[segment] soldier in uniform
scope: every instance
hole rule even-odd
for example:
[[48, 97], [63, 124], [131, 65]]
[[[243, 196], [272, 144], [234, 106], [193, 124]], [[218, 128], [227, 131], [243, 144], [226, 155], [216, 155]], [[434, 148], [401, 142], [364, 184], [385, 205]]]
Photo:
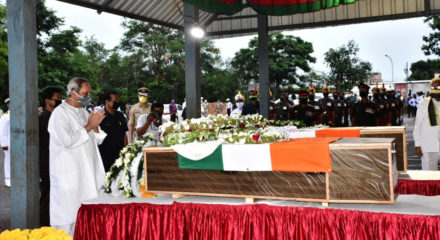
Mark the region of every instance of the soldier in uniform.
[[395, 96], [395, 91], [393, 90], [389, 91], [387, 91], [387, 103], [389, 107], [390, 120], [388, 124], [386, 125], [395, 126], [400, 126], [401, 105], [399, 102], [399, 101]]
[[[346, 104], [345, 108], [344, 117], [344, 126], [349, 126], [349, 119], [351, 123], [351, 110], [353, 105], [356, 101], [356, 96], [353, 95], [353, 92], [349, 91], [347, 92], [347, 96], [345, 99]], [[342, 95], [341, 97], [343, 97]]]
[[385, 97], [386, 91], [384, 84], [379, 90], [379, 96], [375, 101], [377, 108], [378, 126], [387, 126], [390, 121], [389, 113], [389, 109], [387, 101]]
[[313, 82], [311, 82], [307, 91], [308, 91], [308, 104], [314, 108], [314, 118], [315, 124], [321, 124], [322, 120], [321, 118], [322, 108], [320, 102], [316, 101], [315, 100], [315, 93], [316, 91], [314, 87]]
[[323, 89], [322, 88], [324, 98], [320, 100], [320, 104], [322, 112], [321, 113], [321, 124], [327, 125], [330, 126], [334, 126], [334, 102], [329, 97], [329, 91], [328, 84], [326, 84]]
[[288, 120], [289, 118], [289, 114], [291, 106], [288, 101], [288, 94], [286, 93], [281, 93], [280, 100], [276, 105], [276, 120]]
[[290, 120], [300, 120], [304, 122], [306, 126], [311, 127], [309, 126], [313, 126], [316, 124], [315, 113], [314, 114], [315, 110], [309, 103], [308, 105], [309, 92], [305, 91], [301, 91], [299, 94], [299, 105], [297, 105], [291, 108], [290, 113]]
[[334, 103], [334, 126], [336, 127], [340, 127], [344, 126], [343, 119], [343, 118], [345, 115], [346, 107], [346, 103], [343, 96], [339, 96], [339, 92], [338, 91], [334, 91], [333, 93]]
[[376, 106], [373, 102], [368, 99], [369, 88], [371, 88], [369, 86], [364, 84], [360, 84], [358, 87], [360, 92], [361, 100], [360, 100], [353, 105], [351, 113], [352, 113], [352, 126], [377, 126], [377, 110]]
[[136, 104], [131, 107], [129, 114], [128, 124], [129, 132], [129, 143], [133, 142], [135, 130], [139, 116], [141, 115], [150, 113], [151, 107], [151, 103], [148, 102], [149, 95], [150, 91], [148, 88], [143, 87], [138, 89], [138, 95], [139, 103]]

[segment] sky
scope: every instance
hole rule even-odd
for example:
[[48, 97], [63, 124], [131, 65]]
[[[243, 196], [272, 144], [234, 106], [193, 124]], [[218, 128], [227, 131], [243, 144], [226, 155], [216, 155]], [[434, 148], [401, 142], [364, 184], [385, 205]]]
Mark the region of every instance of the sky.
[[[329, 71], [324, 61], [324, 53], [331, 48], [335, 49], [353, 40], [358, 44], [360, 50], [358, 56], [361, 60], [371, 62], [374, 72], [380, 72], [385, 81], [403, 81], [406, 77], [404, 70], [408, 62], [408, 67], [414, 62], [428, 59], [421, 50], [423, 43], [422, 37], [428, 35], [431, 31], [428, 25], [423, 22], [423, 18], [412, 18], [403, 20], [387, 21], [311, 29], [288, 31], [282, 33], [296, 36], [313, 43], [314, 51], [313, 56], [318, 60], [311, 67], [316, 71]], [[108, 49], [118, 45], [124, 31], [120, 24], [124, 18], [116, 15], [105, 13], [99, 14], [94, 10], [53, 0], [46, 0], [47, 6], [56, 11], [58, 16], [65, 19], [65, 29], [69, 26], [77, 26], [83, 30], [82, 38], [93, 36], [100, 42], [104, 43]], [[242, 48], [246, 48], [250, 39], [257, 35], [251, 36], [214, 40], [215, 45], [220, 49], [223, 60], [232, 59], [237, 51]], [[393, 66], [390, 59], [384, 56], [389, 55], [393, 62]], [[394, 73], [392, 78], [392, 66]]]

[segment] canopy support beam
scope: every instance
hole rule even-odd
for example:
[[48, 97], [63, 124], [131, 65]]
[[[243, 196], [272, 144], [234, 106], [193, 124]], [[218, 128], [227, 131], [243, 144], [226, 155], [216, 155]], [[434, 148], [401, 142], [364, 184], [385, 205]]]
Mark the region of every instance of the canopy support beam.
[[36, 35], [36, 5], [35, 0], [7, 0], [8, 45], [9, 75], [10, 115], [11, 191], [11, 229], [18, 228], [22, 229], [39, 227], [39, 145], [38, 108], [37, 46]]
[[199, 16], [199, 11], [196, 7], [191, 4], [184, 2], [184, 26], [185, 48], [185, 80], [186, 102], [186, 118], [188, 119], [201, 117], [201, 99], [200, 76], [200, 40], [196, 39], [192, 36], [190, 32], [192, 28], [198, 24]]
[[269, 103], [270, 99], [269, 92], [269, 57], [268, 34], [268, 19], [267, 15], [263, 15], [259, 14], [258, 17], [258, 44], [259, 66], [259, 84], [260, 104], [260, 114], [267, 119], [269, 119]]

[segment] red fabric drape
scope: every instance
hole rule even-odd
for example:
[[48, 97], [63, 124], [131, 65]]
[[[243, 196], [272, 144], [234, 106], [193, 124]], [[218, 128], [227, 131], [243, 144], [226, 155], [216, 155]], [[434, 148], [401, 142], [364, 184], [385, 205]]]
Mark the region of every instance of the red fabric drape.
[[[416, 180], [402, 179], [398, 179], [398, 183], [394, 191], [400, 194], [412, 194], [429, 196], [433, 196], [440, 195], [440, 180]], [[440, 240], [440, 235], [439, 238]]]
[[285, 207], [262, 205], [226, 205], [192, 204], [175, 203], [171, 205], [161, 205], [133, 203], [131, 204], [117, 204], [83, 205], [79, 210], [74, 238], [78, 240], [93, 239], [137, 239], [272, 239], [354, 239], [358, 240], [367, 239], [440, 239], [440, 216], [409, 215], [365, 212], [349, 210], [307, 208], [297, 207]]

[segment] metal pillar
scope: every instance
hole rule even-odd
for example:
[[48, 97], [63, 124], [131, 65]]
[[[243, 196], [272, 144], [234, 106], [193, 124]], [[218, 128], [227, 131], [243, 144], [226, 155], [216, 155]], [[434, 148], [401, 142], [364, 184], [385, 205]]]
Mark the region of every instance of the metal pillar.
[[36, 30], [36, 19], [35, 0], [7, 0], [8, 43], [9, 67], [10, 120], [10, 127], [11, 175], [11, 228], [34, 228], [39, 227], [39, 152], [38, 103], [37, 53]]
[[197, 118], [201, 116], [201, 106], [200, 73], [200, 45], [199, 40], [196, 39], [190, 34], [191, 28], [197, 24], [199, 16], [197, 8], [191, 4], [184, 2], [184, 26], [185, 48], [185, 80], [186, 102], [186, 116], [188, 119], [193, 118]]
[[258, 44], [259, 66], [259, 84], [260, 104], [260, 114], [264, 116], [267, 120], [269, 117], [269, 104], [270, 100], [269, 91], [269, 58], [268, 35], [268, 20], [267, 15], [258, 14]]

